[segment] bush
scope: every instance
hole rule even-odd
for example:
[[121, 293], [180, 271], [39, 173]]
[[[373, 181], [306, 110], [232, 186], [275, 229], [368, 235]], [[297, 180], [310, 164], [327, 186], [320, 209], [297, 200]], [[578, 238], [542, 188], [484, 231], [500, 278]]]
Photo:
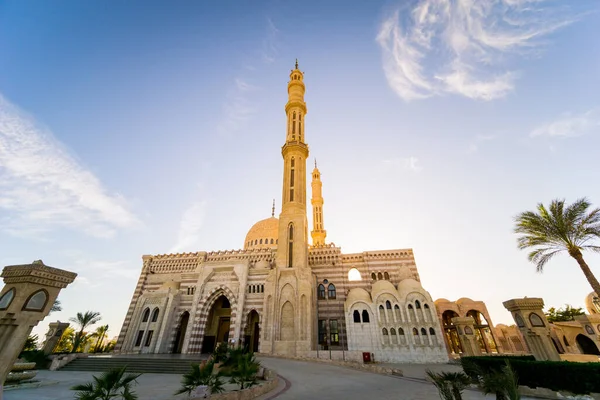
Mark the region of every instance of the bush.
[[568, 391], [574, 394], [600, 393], [600, 363], [582, 363], [562, 361], [537, 361], [524, 357], [482, 357], [462, 357], [461, 363], [465, 372], [475, 381], [479, 382], [480, 374], [493, 373], [501, 370], [505, 364], [505, 360], [509, 360], [510, 365], [518, 376], [519, 384], [533, 388], [539, 387], [557, 391]]
[[36, 369], [47, 369], [49, 365], [50, 361], [49, 357], [41, 350], [34, 350], [30, 351], [24, 351], [20, 353], [19, 358], [27, 361], [28, 362], [36, 362]]

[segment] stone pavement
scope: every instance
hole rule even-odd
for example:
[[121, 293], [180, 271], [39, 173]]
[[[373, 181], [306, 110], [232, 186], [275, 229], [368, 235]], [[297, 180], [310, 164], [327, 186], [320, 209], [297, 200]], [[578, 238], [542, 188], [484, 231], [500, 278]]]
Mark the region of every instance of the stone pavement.
[[[3, 400], [74, 400], [74, 391], [68, 390], [71, 386], [92, 381], [92, 376], [101, 374], [98, 372], [76, 371], [55, 371], [41, 370], [35, 378], [41, 380], [58, 381], [58, 384], [26, 389], [16, 389], [5, 391]], [[180, 386], [181, 376], [173, 374], [144, 374], [137, 380], [138, 384], [134, 386], [134, 390], [139, 396], [139, 400], [157, 400], [186, 399], [186, 395], [174, 396], [172, 395]]]
[[[430, 368], [436, 371], [456, 371], [459, 366], [443, 364], [427, 365], [412, 364], [394, 365], [403, 369], [406, 377], [386, 376], [328, 364], [275, 358], [259, 357], [262, 364], [275, 370], [292, 385], [289, 385], [282, 379], [278, 388], [274, 391], [259, 398], [259, 400], [322, 399], [363, 400], [367, 399], [378, 400], [435, 400], [439, 398], [436, 388], [424, 379], [426, 369]], [[73, 400], [74, 392], [69, 390], [70, 386], [91, 381], [93, 375], [98, 373], [78, 371], [39, 371], [38, 378], [51, 381], [58, 381], [59, 384], [29, 389], [10, 390], [4, 393], [4, 400]], [[139, 396], [139, 400], [159, 400], [186, 399], [186, 395], [172, 396], [180, 385], [181, 376], [172, 374], [143, 374], [138, 380], [135, 391]], [[465, 390], [464, 400], [473, 400], [486, 398], [479, 391]], [[489, 400], [496, 396], [488, 396]]]

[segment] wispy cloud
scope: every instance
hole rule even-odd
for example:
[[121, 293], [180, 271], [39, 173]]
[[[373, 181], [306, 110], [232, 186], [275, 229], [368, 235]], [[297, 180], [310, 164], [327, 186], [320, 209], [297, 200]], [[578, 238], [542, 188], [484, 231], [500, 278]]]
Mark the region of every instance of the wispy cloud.
[[469, 144], [467, 151], [469, 153], [474, 153], [478, 151], [481, 144], [481, 143], [493, 140], [497, 138], [497, 135], [493, 135], [489, 134], [491, 135], [476, 135]]
[[225, 102], [223, 106], [223, 116], [218, 126], [218, 131], [223, 135], [230, 135], [241, 129], [246, 125], [253, 115], [257, 113], [258, 109], [248, 94], [261, 88], [251, 83], [249, 77], [257, 68], [253, 64], [257, 63], [270, 64], [275, 61], [278, 51], [277, 39], [279, 32], [271, 18], [267, 18], [266, 23], [267, 31], [260, 47], [260, 60], [257, 60], [255, 55], [253, 60], [246, 62], [242, 68], [240, 68], [239, 76], [235, 78], [233, 83], [227, 93]]
[[196, 251], [198, 248], [200, 240], [200, 235], [206, 214], [207, 201], [198, 201], [191, 204], [189, 208], [183, 213], [180, 224], [177, 242], [170, 250], [171, 253], [175, 253], [185, 251]]
[[273, 21], [270, 17], [267, 17], [267, 32], [262, 44], [261, 58], [263, 62], [269, 64], [274, 62], [278, 53], [278, 47], [277, 40], [278, 42], [279, 29], [275, 25]]
[[390, 86], [400, 97], [407, 101], [450, 93], [481, 100], [490, 100], [502, 97], [513, 90], [518, 73], [512, 68], [515, 58], [539, 54], [542, 45], [541, 38], [573, 22], [574, 18], [567, 17], [564, 11], [538, 0], [417, 0], [396, 10], [385, 18], [380, 26], [377, 40], [382, 50], [384, 71]]
[[539, 137], [560, 138], [568, 138], [580, 136], [590, 133], [596, 132], [600, 132], [600, 109], [593, 109], [580, 114], [566, 113], [555, 120], [537, 127], [530, 132], [529, 136], [533, 138]]
[[134, 263], [122, 260], [114, 261], [101, 260], [91, 258], [79, 251], [69, 251], [65, 253], [69, 260], [70, 268], [78, 273], [75, 283], [86, 286], [95, 287], [99, 287], [106, 284], [106, 280], [111, 280], [117, 278], [133, 279], [139, 276], [142, 262]]
[[0, 219], [0, 230], [12, 235], [21, 236], [39, 236], [55, 227], [65, 227], [98, 237], [109, 237], [115, 234], [118, 229], [134, 227], [139, 224], [137, 217], [130, 211], [124, 198], [117, 194], [109, 194], [95, 175], [85, 168], [53, 137], [52, 133], [37, 126], [33, 118], [27, 115], [0, 95], [0, 208], [5, 211]]
[[387, 168], [401, 169], [413, 172], [420, 172], [422, 169], [418, 158], [413, 156], [404, 158], [400, 157], [389, 159], [383, 160], [382, 162]]

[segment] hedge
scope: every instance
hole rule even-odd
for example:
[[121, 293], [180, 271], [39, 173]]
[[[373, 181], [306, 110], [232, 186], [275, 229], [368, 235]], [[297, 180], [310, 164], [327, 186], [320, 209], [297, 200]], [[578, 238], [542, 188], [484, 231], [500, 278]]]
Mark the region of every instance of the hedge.
[[583, 363], [563, 361], [534, 361], [532, 357], [486, 356], [461, 358], [461, 363], [465, 372], [474, 380], [478, 379], [478, 371], [487, 372], [500, 369], [505, 364], [505, 360], [509, 360], [511, 366], [517, 375], [519, 384], [533, 388], [539, 387], [557, 391], [566, 391], [576, 394], [600, 393], [600, 363]]

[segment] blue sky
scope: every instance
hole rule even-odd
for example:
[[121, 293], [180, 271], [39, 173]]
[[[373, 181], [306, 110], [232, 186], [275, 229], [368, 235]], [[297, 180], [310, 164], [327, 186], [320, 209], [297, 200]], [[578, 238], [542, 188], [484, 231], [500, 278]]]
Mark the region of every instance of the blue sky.
[[[549, 306], [581, 305], [590, 288], [575, 262], [565, 257], [554, 259], [540, 275], [517, 248], [512, 219], [519, 212], [558, 197], [572, 201], [584, 195], [600, 207], [597, 154], [600, 143], [600, 48], [594, 41], [600, 34], [599, 5], [593, 1], [484, 0], [480, 1], [421, 1], [349, 2], [204, 2], [8, 1], [0, 3], [0, 266], [43, 259], [46, 264], [77, 272], [80, 278], [60, 295], [65, 310], [48, 318], [35, 331], [43, 333], [50, 318], [65, 320], [79, 311], [100, 310], [113, 335], [118, 333], [139, 274], [142, 254], [240, 248], [251, 224], [269, 215], [273, 197], [279, 206], [282, 164], [279, 150], [284, 140], [287, 77], [296, 57], [305, 74], [307, 105], [306, 138], [322, 172], [327, 237], [346, 252], [413, 247], [423, 283], [435, 299], [467, 297], [486, 302], [495, 323], [512, 321], [500, 302], [517, 296], [543, 297]], [[597, 275], [600, 256], [586, 255]]]

